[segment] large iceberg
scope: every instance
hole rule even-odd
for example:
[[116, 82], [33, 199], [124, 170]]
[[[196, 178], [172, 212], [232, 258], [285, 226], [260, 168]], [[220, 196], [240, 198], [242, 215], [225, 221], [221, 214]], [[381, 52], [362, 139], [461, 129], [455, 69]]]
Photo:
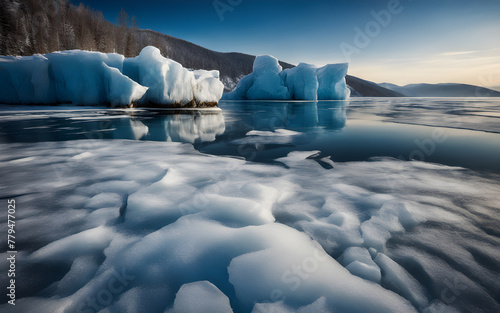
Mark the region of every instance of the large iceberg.
[[137, 58], [125, 58], [121, 55], [112, 53], [108, 54], [76, 50], [51, 53], [26, 57], [0, 57], [0, 103], [15, 104], [47, 104], [70, 103], [78, 105], [95, 105], [106, 104], [116, 107], [132, 106], [177, 107], [201, 107], [216, 106], [222, 95], [224, 87], [220, 80], [218, 71], [188, 70], [178, 63], [162, 56], [157, 48], [150, 46], [143, 49]]
[[310, 101], [325, 100], [346, 100], [350, 95], [350, 91], [347, 87], [345, 77], [347, 75], [348, 63], [336, 64], [330, 64], [320, 68], [310, 64], [302, 63], [295, 67], [290, 69], [283, 70], [276, 58], [268, 55], [264, 55], [256, 57], [253, 67], [253, 72], [241, 80], [233, 91], [224, 95], [222, 99], [229, 100], [306, 100]]

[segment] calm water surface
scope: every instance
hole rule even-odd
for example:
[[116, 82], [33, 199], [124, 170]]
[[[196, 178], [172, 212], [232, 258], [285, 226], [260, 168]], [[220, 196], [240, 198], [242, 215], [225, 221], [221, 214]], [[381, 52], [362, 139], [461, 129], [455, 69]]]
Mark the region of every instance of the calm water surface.
[[270, 162], [293, 151], [321, 151], [317, 159], [329, 157], [336, 162], [367, 160], [373, 157], [392, 157], [406, 160], [413, 159], [491, 172], [500, 172], [500, 99], [418, 98], [355, 98], [348, 101], [294, 102], [272, 101], [224, 101], [220, 103], [220, 110], [197, 111], [115, 110], [101, 108], [0, 106], [0, 142], [32, 142], [83, 139], [122, 139], [183, 142], [194, 144], [196, 149], [206, 154], [235, 156], [258, 162]]

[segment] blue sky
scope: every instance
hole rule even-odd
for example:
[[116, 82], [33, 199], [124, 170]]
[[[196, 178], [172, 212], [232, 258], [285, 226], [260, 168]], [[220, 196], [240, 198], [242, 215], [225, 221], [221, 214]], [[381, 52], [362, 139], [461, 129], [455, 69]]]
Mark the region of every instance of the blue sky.
[[349, 73], [376, 82], [390, 82], [401, 84], [424, 82], [458, 82], [489, 86], [500, 86], [500, 0], [332, 0], [328, 1], [310, 0], [176, 0], [151, 1], [123, 0], [81, 0], [85, 4], [103, 12], [108, 20], [115, 22], [118, 11], [123, 7], [129, 14], [138, 17], [140, 28], [148, 28], [181, 38], [211, 49], [224, 52], [234, 51], [252, 54], [271, 54], [282, 60], [295, 64], [305, 62], [318, 65], [349, 61], [350, 65]]

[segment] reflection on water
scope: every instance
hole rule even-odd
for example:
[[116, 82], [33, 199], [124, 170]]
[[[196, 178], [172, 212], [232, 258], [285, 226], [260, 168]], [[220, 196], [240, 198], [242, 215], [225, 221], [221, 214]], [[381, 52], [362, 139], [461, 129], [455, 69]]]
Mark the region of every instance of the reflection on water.
[[127, 110], [123, 111], [113, 110], [96, 110], [92, 111], [86, 110], [51, 114], [36, 112], [26, 112], [11, 114], [4, 113], [0, 115], [0, 142], [28, 142], [59, 141], [79, 139], [119, 139], [165, 141], [192, 143], [198, 143], [214, 141], [218, 135], [224, 134], [225, 129], [224, 117], [220, 111], [212, 111], [204, 113], [197, 111], [189, 111], [177, 114], [170, 114], [166, 111]]
[[[167, 135], [167, 141], [196, 143], [197, 142], [211, 142], [215, 140], [217, 135], [221, 135], [225, 130], [225, 126], [224, 119], [222, 114], [198, 114], [193, 116], [179, 115], [175, 115], [168, 119], [162, 121], [165, 125], [163, 133]], [[157, 140], [154, 136], [152, 140]]]
[[477, 130], [500, 133], [500, 98], [359, 98], [355, 100], [351, 100], [350, 108], [353, 115], [348, 117], [361, 116], [380, 116], [384, 121], [388, 121], [400, 123], [454, 128], [461, 129]]
[[0, 113], [0, 142], [26, 142], [57, 141], [77, 139], [121, 139], [202, 143], [215, 141], [217, 136], [224, 134], [226, 130], [225, 116], [236, 120], [236, 124], [229, 122], [232, 129], [244, 126], [245, 132], [241, 134], [237, 132], [231, 135], [244, 136], [248, 130], [260, 130], [320, 128], [335, 130], [341, 130], [346, 124], [346, 101], [341, 101], [326, 103], [298, 102], [241, 102], [237, 104], [238, 109], [233, 109], [227, 112], [217, 111], [166, 111], [144, 110], [79, 110], [51, 112], [33, 110], [29, 111]]
[[[401, 98], [397, 99], [379, 98], [361, 98], [348, 101], [321, 101], [316, 103], [302, 102], [239, 102], [227, 101], [220, 104], [226, 119], [226, 133], [213, 143], [196, 146], [201, 152], [218, 155], [233, 155], [242, 156], [249, 160], [261, 162], [271, 162], [293, 151], [321, 151], [319, 157], [328, 157], [337, 162], [359, 161], [368, 160], [373, 157], [390, 157], [405, 160], [416, 160], [470, 168], [478, 170], [500, 172], [500, 122], [492, 117], [500, 112], [500, 101], [496, 100]], [[484, 116], [477, 116], [478, 111]]]
[[122, 120], [123, 124], [117, 127], [113, 130], [113, 137], [116, 139], [125, 139], [160, 141], [193, 143], [207, 142], [211, 142], [215, 140], [217, 135], [223, 134], [225, 130], [225, 124], [223, 114], [203, 114], [199, 112], [194, 114], [179, 114], [159, 115], [149, 118], [134, 118]]
[[[500, 172], [500, 125], [498, 117], [500, 113], [500, 101], [490, 100], [412, 98], [387, 99], [383, 98], [367, 99], [363, 98], [346, 101], [293, 102], [279, 101], [224, 101], [220, 103], [220, 110], [179, 111], [86, 109], [42, 109], [30, 108], [23, 111], [12, 106], [0, 106], [0, 142], [32, 142], [83, 139], [120, 139], [181, 142], [193, 144], [196, 149], [207, 154], [236, 156], [259, 162], [271, 162], [293, 151], [320, 151], [320, 157], [329, 157], [336, 162], [359, 161], [381, 156], [407, 160], [411, 159], [464, 167], [480, 170]], [[437, 134], [441, 140], [435, 140]]]
[[282, 128], [292, 129], [321, 127], [327, 129], [340, 130], [346, 125], [346, 101], [314, 102], [283, 102], [245, 101], [243, 102], [226, 102], [220, 105], [224, 108], [224, 114], [227, 116], [237, 115], [236, 118], [242, 122], [248, 124], [252, 129], [259, 130], [270, 130]]
[[133, 118], [119, 119], [114, 121], [112, 131], [111, 133], [113, 138], [131, 139], [135, 140], [139, 140], [143, 138], [149, 134], [149, 129], [141, 120]]

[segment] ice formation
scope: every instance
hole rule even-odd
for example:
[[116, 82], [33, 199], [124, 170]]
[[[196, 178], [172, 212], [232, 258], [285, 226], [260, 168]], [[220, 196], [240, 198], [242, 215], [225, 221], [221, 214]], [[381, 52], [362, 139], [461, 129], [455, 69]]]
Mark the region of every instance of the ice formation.
[[306, 100], [310, 101], [325, 100], [345, 100], [349, 98], [350, 92], [346, 85], [345, 77], [347, 74], [348, 64], [330, 64], [320, 68], [310, 64], [302, 63], [295, 67], [290, 69], [283, 70], [276, 58], [268, 55], [264, 55], [256, 57], [253, 67], [253, 72], [247, 76], [241, 79], [236, 88], [231, 92], [224, 95], [222, 99], [229, 100]]
[[125, 59], [123, 55], [75, 50], [23, 57], [0, 57], [0, 103], [15, 104], [47, 104], [70, 103], [78, 105], [95, 105], [108, 104], [114, 107], [120, 107], [132, 105], [143, 106], [153, 106], [199, 107], [216, 106], [222, 96], [224, 85], [219, 81], [219, 71], [188, 70], [178, 63], [162, 56], [157, 48], [149, 46], [144, 48], [138, 57]]
[[[419, 162], [404, 162], [392, 159], [379, 159], [368, 162], [336, 163], [334, 169], [326, 170], [309, 157], [317, 151], [293, 152], [277, 161], [287, 166], [252, 163], [240, 159], [208, 156], [195, 151], [191, 144], [119, 140], [83, 140], [60, 142], [0, 144], [1, 198], [17, 195], [21, 207], [16, 230], [23, 235], [19, 237], [18, 270], [25, 278], [15, 306], [0, 304], [0, 311], [29, 313], [78, 312], [147, 312], [151, 313], [192, 312], [290, 312], [294, 313], [321, 312], [426, 312], [455, 312], [456, 308], [472, 312], [498, 312], [499, 276], [493, 265], [500, 257], [495, 229], [498, 224], [497, 207], [500, 188], [497, 179], [463, 169]], [[7, 268], [5, 252], [0, 259], [0, 267]], [[269, 133], [255, 132], [253, 136], [269, 137]], [[487, 234], [479, 226], [492, 230]]]

